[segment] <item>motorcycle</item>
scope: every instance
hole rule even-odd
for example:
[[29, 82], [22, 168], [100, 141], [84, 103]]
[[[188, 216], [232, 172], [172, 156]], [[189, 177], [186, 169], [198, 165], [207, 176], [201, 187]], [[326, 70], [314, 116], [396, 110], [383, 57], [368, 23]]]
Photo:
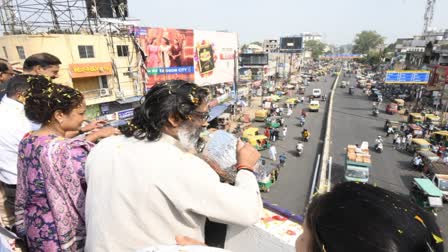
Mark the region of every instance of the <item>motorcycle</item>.
[[303, 127], [305, 123], [305, 121], [304, 120], [300, 120], [299, 123], [299, 127]]
[[377, 143], [375, 146], [375, 151], [379, 152], [377, 153], [382, 153], [383, 151], [383, 144], [381, 143]]
[[303, 148], [298, 148], [297, 146], [296, 151], [297, 149], [297, 155], [300, 157], [303, 153]]
[[379, 110], [378, 109], [374, 109], [372, 112], [373, 116], [378, 116], [379, 114]]

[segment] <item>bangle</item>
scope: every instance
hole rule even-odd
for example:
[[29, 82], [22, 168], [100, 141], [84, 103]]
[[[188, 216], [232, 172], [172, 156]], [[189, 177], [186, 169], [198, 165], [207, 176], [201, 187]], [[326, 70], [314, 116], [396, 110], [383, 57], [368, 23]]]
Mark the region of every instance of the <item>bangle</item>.
[[250, 169], [250, 166], [249, 165], [241, 164], [237, 164], [236, 167], [237, 170], [244, 169], [242, 168], [249, 169]]
[[255, 172], [251, 169], [247, 168], [241, 168], [236, 170], [239, 171], [237, 172], [244, 170], [251, 172], [253, 175], [254, 173]]

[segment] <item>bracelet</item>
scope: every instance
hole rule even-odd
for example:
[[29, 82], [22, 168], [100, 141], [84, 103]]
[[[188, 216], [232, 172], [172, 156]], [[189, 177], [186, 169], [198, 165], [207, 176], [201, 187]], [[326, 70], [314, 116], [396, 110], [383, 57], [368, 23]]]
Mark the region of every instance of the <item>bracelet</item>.
[[250, 168], [250, 166], [248, 165], [242, 164], [238, 164], [235, 166], [237, 170], [243, 168]]
[[244, 170], [251, 172], [253, 175], [254, 173], [255, 172], [251, 169], [247, 168], [241, 168], [236, 170], [239, 171], [237, 172]]

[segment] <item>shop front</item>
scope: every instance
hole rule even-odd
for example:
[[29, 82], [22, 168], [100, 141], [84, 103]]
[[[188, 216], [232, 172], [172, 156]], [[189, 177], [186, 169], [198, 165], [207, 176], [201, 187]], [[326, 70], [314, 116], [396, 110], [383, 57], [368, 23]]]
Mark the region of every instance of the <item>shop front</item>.
[[70, 75], [72, 79], [73, 87], [81, 91], [84, 95], [88, 104], [97, 103], [92, 100], [109, 97], [113, 96], [112, 91], [112, 84], [113, 70], [111, 62], [99, 62], [97, 63], [69, 64], [69, 69]]

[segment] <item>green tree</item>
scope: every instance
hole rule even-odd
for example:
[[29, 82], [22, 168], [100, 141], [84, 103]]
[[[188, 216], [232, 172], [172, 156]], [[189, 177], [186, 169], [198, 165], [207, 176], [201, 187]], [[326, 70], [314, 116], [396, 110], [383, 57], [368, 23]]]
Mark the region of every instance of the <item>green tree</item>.
[[384, 38], [379, 34], [375, 31], [363, 31], [360, 33], [356, 34], [356, 37], [354, 41], [353, 52], [353, 53], [366, 54], [367, 54], [372, 50], [376, 49], [384, 44]]
[[305, 50], [311, 51], [312, 55], [312, 58], [315, 60], [319, 58], [324, 52], [326, 45], [323, 43], [317, 40], [310, 40], [305, 42]]

